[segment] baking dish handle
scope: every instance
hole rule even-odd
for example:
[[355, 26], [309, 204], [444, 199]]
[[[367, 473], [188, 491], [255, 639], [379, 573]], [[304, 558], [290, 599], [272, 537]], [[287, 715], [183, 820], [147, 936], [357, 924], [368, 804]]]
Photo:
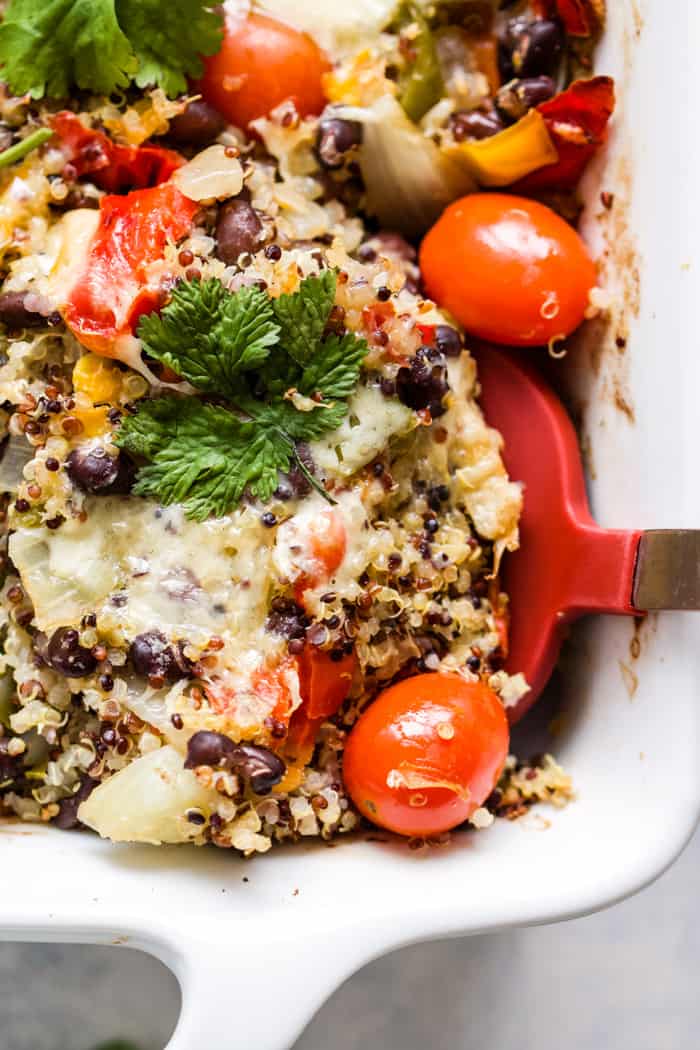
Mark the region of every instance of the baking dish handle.
[[280, 932], [277, 939], [262, 938], [251, 923], [207, 923], [201, 935], [182, 940], [170, 951], [158, 953], [179, 979], [182, 993], [182, 1006], [179, 1023], [165, 1050], [193, 1050], [197, 1047], [215, 1047], [227, 1050], [289, 1050], [318, 1009], [346, 978], [376, 954], [385, 949], [385, 941], [374, 946], [349, 929], [344, 933], [325, 925], [314, 933], [307, 927], [319, 922], [319, 916], [307, 915], [308, 924], [289, 926], [288, 917], [280, 917]]

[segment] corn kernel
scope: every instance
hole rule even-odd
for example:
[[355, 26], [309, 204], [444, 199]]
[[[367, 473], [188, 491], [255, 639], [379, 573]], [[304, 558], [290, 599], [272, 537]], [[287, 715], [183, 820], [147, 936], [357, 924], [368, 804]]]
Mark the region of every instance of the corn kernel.
[[103, 406], [86, 409], [77, 409], [71, 414], [83, 424], [83, 430], [80, 437], [92, 438], [104, 435], [109, 432], [111, 428], [107, 418], [109, 410], [108, 406]]
[[92, 353], [88, 352], [79, 359], [74, 367], [73, 374], [73, 385], [76, 392], [86, 394], [93, 404], [115, 403], [119, 398], [122, 382], [122, 373], [115, 364]]

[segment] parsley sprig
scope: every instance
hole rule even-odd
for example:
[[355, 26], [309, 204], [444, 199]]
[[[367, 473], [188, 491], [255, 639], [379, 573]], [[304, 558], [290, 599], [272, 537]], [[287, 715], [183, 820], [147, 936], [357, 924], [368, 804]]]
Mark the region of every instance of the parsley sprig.
[[187, 77], [199, 77], [203, 71], [201, 56], [214, 54], [222, 44], [222, 16], [214, 11], [215, 4], [201, 0], [169, 0], [164, 7], [162, 0], [10, 0], [0, 27], [0, 65], [3, 77], [16, 95], [29, 94], [36, 99], [46, 96], [61, 98], [70, 95], [73, 86], [107, 96], [127, 87], [133, 78], [141, 88], [155, 83], [172, 96], [187, 91]]
[[148, 462], [139, 471], [134, 493], [167, 503], [182, 503], [189, 518], [200, 520], [230, 512], [246, 491], [265, 502], [279, 485], [279, 471], [288, 471], [295, 461], [311, 483], [327, 496], [296, 453], [297, 442], [314, 440], [339, 426], [348, 409], [347, 400], [358, 382], [361, 365], [368, 350], [366, 342], [352, 334], [325, 334], [335, 297], [336, 273], [329, 270], [302, 280], [298, 292], [273, 299], [258, 287], [247, 287], [230, 294], [217, 279], [181, 283], [160, 315], [150, 314], [142, 320], [138, 331], [146, 353], [170, 368], [215, 402], [173, 395], [140, 402], [135, 414], [124, 418], [115, 439], [119, 447]]

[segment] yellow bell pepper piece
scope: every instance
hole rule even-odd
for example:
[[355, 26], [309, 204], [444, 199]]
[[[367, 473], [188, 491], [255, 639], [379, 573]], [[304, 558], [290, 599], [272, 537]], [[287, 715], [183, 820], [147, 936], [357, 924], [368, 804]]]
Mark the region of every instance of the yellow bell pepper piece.
[[114, 363], [90, 352], [86, 352], [76, 363], [73, 370], [73, 385], [76, 392], [85, 393], [95, 405], [104, 404], [113, 404], [118, 401], [121, 391], [123, 374]]
[[543, 167], [558, 162], [559, 156], [550, 136], [544, 119], [538, 111], [533, 109], [515, 124], [491, 137], [478, 141], [462, 143], [449, 150], [449, 154], [465, 162], [475, 178], [482, 186], [493, 187], [507, 186]]
[[102, 436], [106, 434], [110, 431], [111, 427], [107, 417], [109, 410], [109, 406], [102, 406], [82, 409], [77, 408], [70, 414], [83, 424], [83, 430], [80, 434], [80, 438], [93, 438]]

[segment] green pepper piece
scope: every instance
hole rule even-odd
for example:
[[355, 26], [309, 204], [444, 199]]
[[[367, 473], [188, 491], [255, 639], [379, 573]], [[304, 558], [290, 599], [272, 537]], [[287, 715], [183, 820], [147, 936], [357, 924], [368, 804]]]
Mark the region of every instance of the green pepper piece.
[[416, 24], [420, 29], [415, 38], [411, 40], [411, 45], [415, 52], [415, 58], [409, 63], [399, 79], [399, 100], [408, 117], [415, 122], [419, 121], [429, 109], [439, 101], [445, 90], [436, 50], [434, 38], [429, 25], [418, 8], [413, 4], [407, 3], [401, 8], [400, 25]]

